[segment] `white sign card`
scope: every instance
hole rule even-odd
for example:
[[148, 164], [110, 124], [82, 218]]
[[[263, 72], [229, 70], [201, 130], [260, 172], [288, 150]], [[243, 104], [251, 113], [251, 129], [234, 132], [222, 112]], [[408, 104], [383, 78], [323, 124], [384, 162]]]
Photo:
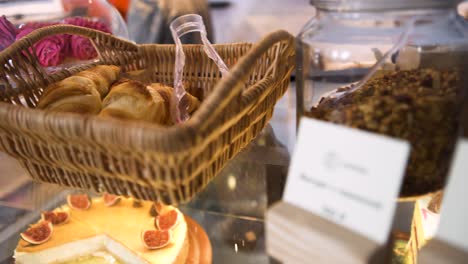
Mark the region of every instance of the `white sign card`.
[[441, 215], [439, 229], [436, 235], [436, 237], [468, 252], [468, 229], [466, 225], [468, 217], [468, 195], [467, 191], [468, 183], [468, 140], [460, 140], [457, 146], [449, 176], [449, 180], [444, 192], [444, 196], [441, 209]]
[[391, 226], [398, 196], [409, 153], [410, 147], [407, 142], [392, 138], [308, 118], [302, 118], [295, 147], [286, 185], [283, 199], [288, 202], [356, 232], [380, 244], [386, 243]]

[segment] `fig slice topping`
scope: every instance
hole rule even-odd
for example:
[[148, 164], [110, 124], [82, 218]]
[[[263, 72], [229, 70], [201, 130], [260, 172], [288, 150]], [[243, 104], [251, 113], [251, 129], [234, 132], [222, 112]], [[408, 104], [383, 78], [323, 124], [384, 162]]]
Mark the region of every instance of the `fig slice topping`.
[[43, 211], [41, 214], [41, 219], [52, 223], [54, 225], [61, 225], [66, 223], [69, 219], [69, 213], [62, 211]]
[[51, 222], [47, 221], [41, 221], [38, 223], [33, 225], [28, 229], [24, 232], [20, 234], [21, 238], [31, 244], [36, 245], [42, 244], [49, 240], [52, 235], [53, 231], [53, 226]]
[[167, 230], [174, 229], [178, 224], [182, 216], [180, 212], [176, 209], [172, 209], [170, 210], [165, 212], [155, 217], [155, 226], [160, 230]]
[[89, 209], [91, 205], [91, 201], [90, 197], [86, 194], [74, 194], [72, 195], [68, 195], [67, 198], [67, 202], [70, 207], [71, 208], [75, 210], [85, 210]]
[[120, 196], [114, 195], [108, 193], [104, 193], [103, 196], [104, 204], [108, 207], [114, 206], [120, 202], [121, 198]]
[[171, 243], [172, 237], [172, 231], [170, 230], [146, 230], [142, 232], [141, 239], [144, 246], [148, 249], [155, 249], [162, 248], [166, 246]]

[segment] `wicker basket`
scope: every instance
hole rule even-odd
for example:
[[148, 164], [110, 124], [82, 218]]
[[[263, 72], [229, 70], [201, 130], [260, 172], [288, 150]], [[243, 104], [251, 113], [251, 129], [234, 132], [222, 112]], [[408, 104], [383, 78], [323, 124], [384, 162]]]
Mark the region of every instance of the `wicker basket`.
[[[217, 51], [231, 69], [230, 74], [222, 79], [217, 67], [205, 54], [201, 45], [185, 45], [186, 64], [184, 70], [185, 86], [205, 88], [209, 91], [198, 111], [185, 124], [169, 127], [164, 127], [150, 123], [114, 120], [93, 116], [43, 111], [34, 108], [45, 86], [98, 64], [108, 64], [119, 65], [126, 71], [149, 69], [151, 81], [172, 85], [175, 50], [174, 45], [137, 45], [101, 32], [74, 26], [51, 26], [36, 31], [1, 52], [0, 59], [0, 149], [18, 159], [35, 180], [100, 192], [105, 191], [115, 194], [127, 195], [146, 200], [161, 200], [167, 203], [174, 204], [186, 202], [210, 182], [225, 165], [263, 129], [272, 115], [275, 103], [286, 92], [294, 62], [294, 38], [285, 31], [274, 32], [255, 45], [241, 43], [237, 44], [215, 45]], [[81, 35], [90, 38], [99, 52], [99, 61], [50, 73], [41, 67], [31, 48], [34, 43], [47, 36], [64, 33]]]

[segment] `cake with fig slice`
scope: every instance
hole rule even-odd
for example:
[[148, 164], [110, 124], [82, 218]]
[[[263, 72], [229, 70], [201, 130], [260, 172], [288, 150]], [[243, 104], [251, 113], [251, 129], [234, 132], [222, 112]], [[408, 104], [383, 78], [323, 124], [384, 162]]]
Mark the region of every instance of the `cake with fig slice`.
[[92, 199], [86, 194], [75, 194], [67, 197], [67, 204], [59, 207], [52, 211], [42, 212], [40, 220], [32, 225], [22, 233], [14, 255], [16, 263], [51, 263], [55, 264], [108, 263], [118, 264], [131, 263], [211, 263], [211, 246], [208, 238], [202, 228], [194, 221], [180, 212], [177, 208], [161, 204], [121, 197], [105, 193], [102, 197]]

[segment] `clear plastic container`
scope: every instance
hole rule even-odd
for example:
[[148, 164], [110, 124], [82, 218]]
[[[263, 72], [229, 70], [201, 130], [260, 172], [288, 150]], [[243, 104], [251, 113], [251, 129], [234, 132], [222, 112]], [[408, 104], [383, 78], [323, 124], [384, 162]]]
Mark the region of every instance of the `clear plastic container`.
[[[62, 23], [65, 19], [73, 17], [84, 17], [92, 21], [104, 23], [110, 30], [112, 34], [129, 40], [129, 32], [125, 21], [117, 9], [106, 0], [55, 0], [50, 10], [43, 10], [48, 3], [40, 3], [44, 1], [30, 1], [29, 2], [18, 1], [18, 5], [17, 9], [23, 6], [27, 9], [21, 14], [12, 15], [11, 12], [6, 14], [9, 21], [16, 26], [19, 27], [29, 23], [45, 23], [49, 22], [56, 23]], [[34, 3], [29, 3], [31, 2], [38, 2], [37, 4], [39, 11], [33, 10], [29, 10]], [[3, 15], [2, 10], [0, 10], [0, 15]]]
[[342, 0], [311, 0], [318, 13], [305, 26], [297, 38], [297, 116], [306, 116], [406, 140], [411, 144], [411, 152], [400, 196], [412, 196], [434, 191], [443, 187], [455, 141], [460, 128], [460, 114], [467, 86], [468, 42], [467, 24], [456, 12], [457, 1], [431, 0], [416, 0], [412, 1], [394, 0], [381, 1], [363, 0], [350, 1]]
[[64, 13], [66, 17], [80, 16], [89, 18], [93, 20], [102, 22], [108, 25], [111, 29], [112, 34], [129, 40], [129, 34], [126, 23], [121, 15], [117, 9], [106, 0], [61, 0], [64, 9]]
[[[52, 25], [61, 24], [79, 26], [112, 34], [121, 38], [129, 39], [128, 30], [126, 24], [119, 12], [105, 0], [61, 0], [50, 14], [26, 14], [15, 16], [9, 16], [4, 18], [9, 29], [8, 33], [2, 39], [2, 48], [10, 45], [14, 42], [28, 35], [35, 30]], [[63, 35], [50, 36], [34, 44], [35, 53], [44, 69], [49, 72], [53, 72], [80, 64], [92, 63], [99, 59], [99, 54], [94, 43], [89, 38], [74, 34], [61, 34]], [[38, 3], [38, 5], [44, 7], [43, 5]]]

